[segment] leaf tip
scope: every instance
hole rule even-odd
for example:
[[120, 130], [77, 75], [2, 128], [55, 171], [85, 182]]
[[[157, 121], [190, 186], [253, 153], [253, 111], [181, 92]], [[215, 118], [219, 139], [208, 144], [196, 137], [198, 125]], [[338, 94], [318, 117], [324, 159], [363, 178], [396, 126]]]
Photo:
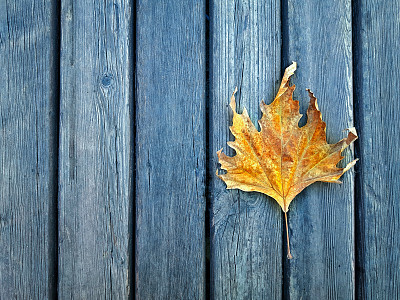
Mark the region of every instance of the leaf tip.
[[359, 159], [357, 158], [355, 159], [346, 165], [346, 166], [343, 170], [343, 174], [353, 167]]
[[[221, 163], [221, 159], [220, 158], [223, 148], [221, 148], [221, 149], [217, 151], [217, 154], [219, 163]], [[219, 173], [219, 169], [217, 167], [216, 173], [215, 173], [217, 177], [220, 177], [218, 178], [223, 179]]]
[[297, 62], [293, 61], [292, 60], [292, 64], [288, 67], [285, 69], [287, 70], [293, 74], [294, 72], [297, 68]]
[[355, 127], [350, 127], [352, 128], [348, 128], [345, 130], [349, 131], [348, 137], [346, 142], [349, 146], [349, 144], [357, 139], [358, 139], [357, 131], [356, 131]]
[[238, 89], [236, 86], [235, 89], [233, 93], [232, 94], [230, 101], [230, 106], [234, 113], [236, 113], [236, 107], [235, 94], [237, 93]]
[[310, 107], [312, 107], [319, 111], [317, 100], [317, 99], [312, 91], [308, 88], [306, 88], [307, 93], [308, 92], [310, 100]]
[[286, 68], [284, 74], [284, 80], [288, 81], [288, 80], [294, 73], [297, 68], [297, 63], [293, 61], [291, 65]]
[[275, 98], [276, 99], [282, 96], [288, 88], [289, 84], [289, 82], [288, 84], [290, 78], [294, 73], [297, 68], [297, 63], [293, 61], [292, 64], [285, 69], [284, 76], [283, 76], [279, 90]]

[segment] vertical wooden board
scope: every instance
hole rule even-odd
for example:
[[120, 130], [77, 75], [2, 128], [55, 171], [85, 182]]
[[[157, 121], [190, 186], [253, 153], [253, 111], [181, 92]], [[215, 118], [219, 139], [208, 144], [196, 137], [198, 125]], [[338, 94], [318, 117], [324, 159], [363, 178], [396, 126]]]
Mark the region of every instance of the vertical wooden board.
[[59, 171], [59, 298], [96, 299], [127, 298], [131, 292], [129, 271], [131, 241], [129, 230], [132, 206], [132, 190], [133, 158], [131, 154], [132, 135], [130, 110], [133, 99], [132, 54], [133, 48], [131, 36], [132, 24], [132, 10], [130, 1], [84, 1], [64, 0], [62, 5], [61, 80], [60, 154]]
[[136, 299], [202, 299], [205, 295], [205, 222], [205, 121], [205, 1], [165, 1], [159, 2], [144, 0], [137, 2], [136, 51], [136, 164]]
[[227, 147], [226, 142], [234, 139], [228, 130], [232, 120], [232, 113], [229, 104], [229, 99], [236, 86], [238, 87], [237, 102], [240, 113], [245, 106], [253, 122], [257, 127], [260, 114], [259, 105], [263, 98], [267, 103], [271, 103], [280, 84], [281, 66], [281, 46], [280, 1], [212, 1], [210, 5], [211, 16], [210, 39], [210, 60], [211, 64], [210, 75], [211, 94], [210, 101], [210, 165], [212, 210], [210, 214], [211, 220], [211, 297], [217, 299], [280, 299], [282, 290], [281, 209], [273, 199], [259, 193], [248, 193], [236, 190], [226, 190], [226, 184], [215, 176], [215, 170], [219, 167], [216, 151], [222, 148], [229, 155], [233, 155], [234, 151]]
[[51, 297], [56, 287], [53, 283], [54, 246], [54, 237], [51, 233], [55, 226], [52, 211], [56, 202], [56, 190], [57, 182], [56, 173], [57, 153], [56, 140], [57, 132], [56, 125], [57, 120], [54, 114], [57, 109], [56, 81], [55, 66], [58, 54], [54, 52], [57, 42], [54, 35], [56, 30], [52, 21], [55, 11], [50, 1], [36, 1], [1, 1], [0, 6], [0, 66], [2, 71], [4, 84], [0, 91], [0, 272], [0, 299], [43, 299]]
[[[294, 259], [285, 261], [285, 284], [288, 288], [288, 297], [294, 299], [310, 298], [315, 299], [350, 299], [354, 297], [354, 215], [354, 170], [350, 170], [341, 179], [344, 184], [314, 183], [294, 199], [288, 212], [292, 252]], [[292, 81], [297, 87], [294, 97], [300, 101], [301, 113], [305, 114], [309, 101], [305, 88], [310, 88], [316, 95], [323, 119], [327, 124], [327, 139], [329, 143], [335, 143], [348, 134], [342, 130], [353, 126], [352, 67], [351, 4], [349, 0], [339, 2], [310, 0], [306, 1], [289, 0], [287, 10], [287, 26], [288, 36], [283, 36], [288, 44], [288, 61], [297, 61], [298, 69]], [[345, 162], [352, 160], [353, 146], [345, 152]], [[301, 120], [301, 125], [306, 122]]]
[[398, 115], [400, 111], [399, 97], [396, 85], [399, 80], [400, 55], [399, 51], [400, 43], [399, 37], [400, 31], [400, 4], [395, 1], [358, 1], [354, 7], [356, 19], [354, 33], [356, 50], [355, 79], [357, 106], [359, 114], [357, 119], [360, 129], [359, 153], [361, 162], [359, 166], [358, 188], [359, 194], [357, 198], [358, 206], [358, 227], [357, 244], [359, 268], [357, 274], [358, 298], [363, 299], [400, 299], [400, 255], [398, 250], [400, 246], [399, 234], [400, 212], [399, 192], [400, 188], [400, 163], [399, 159], [400, 139], [400, 120]]

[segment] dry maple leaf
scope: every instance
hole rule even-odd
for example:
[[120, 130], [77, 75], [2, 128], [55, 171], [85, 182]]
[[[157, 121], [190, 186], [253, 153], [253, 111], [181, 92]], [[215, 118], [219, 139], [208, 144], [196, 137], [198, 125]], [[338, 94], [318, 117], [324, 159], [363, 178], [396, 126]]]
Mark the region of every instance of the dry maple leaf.
[[335, 144], [328, 144], [326, 140], [326, 123], [322, 121], [321, 114], [318, 108], [317, 101], [312, 92], [308, 90], [310, 101], [307, 113], [307, 122], [305, 126], [299, 128], [298, 123], [302, 116], [299, 112], [299, 102], [292, 99], [295, 85], [289, 86], [289, 79], [296, 69], [296, 65], [294, 61], [285, 71], [280, 88], [273, 102], [267, 106], [262, 100], [260, 107], [263, 115], [259, 122], [261, 130], [259, 132], [250, 119], [246, 109], [240, 114], [236, 113], [235, 90], [230, 101], [230, 106], [233, 111], [233, 125], [229, 128], [236, 140], [227, 144], [236, 151], [236, 156], [230, 157], [222, 153], [222, 149], [217, 152], [221, 169], [226, 170], [226, 174], [217, 174], [226, 184], [228, 189], [239, 189], [245, 191], [255, 191], [263, 193], [275, 199], [281, 207], [285, 215], [288, 252], [288, 258], [292, 258], [290, 251], [287, 218], [287, 212], [291, 202], [304, 188], [317, 181], [340, 183], [339, 178], [356, 163], [357, 159], [352, 161], [344, 169], [336, 166], [343, 158], [341, 152], [352, 142], [358, 138], [354, 128], [350, 128], [347, 138], [343, 139]]

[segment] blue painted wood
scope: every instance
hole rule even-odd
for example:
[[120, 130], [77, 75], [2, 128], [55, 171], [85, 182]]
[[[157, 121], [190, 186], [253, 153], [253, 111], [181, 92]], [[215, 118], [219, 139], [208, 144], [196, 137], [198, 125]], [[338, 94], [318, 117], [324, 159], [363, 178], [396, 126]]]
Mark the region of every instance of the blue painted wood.
[[358, 109], [357, 122], [360, 131], [359, 154], [361, 161], [358, 170], [357, 202], [358, 232], [357, 240], [358, 260], [358, 286], [357, 294], [360, 299], [400, 299], [400, 256], [399, 252], [400, 244], [400, 204], [399, 200], [400, 182], [400, 162], [399, 158], [400, 140], [400, 103], [396, 85], [399, 80], [400, 56], [399, 50], [400, 42], [399, 38], [400, 30], [400, 3], [396, 1], [356, 1], [354, 8], [355, 22], [354, 26], [355, 60], [356, 105]]
[[[354, 297], [354, 203], [354, 169], [342, 176], [343, 184], [316, 183], [305, 189], [292, 203], [288, 213], [290, 230], [291, 248], [294, 260], [285, 260], [285, 283], [287, 287], [287, 297], [294, 299], [350, 299]], [[287, 63], [297, 60], [298, 68], [292, 81], [297, 87], [293, 97], [300, 101], [301, 113], [305, 113], [309, 100], [305, 88], [310, 88], [316, 95], [323, 119], [327, 124], [327, 141], [333, 144], [346, 135], [342, 130], [353, 126], [351, 8], [351, 0], [341, 1], [289, 0], [287, 10], [287, 34], [284, 38], [287, 45]], [[353, 159], [353, 146], [345, 152], [347, 162]]]
[[[52, 0], [0, 2], [0, 65], [7, 80], [0, 93], [0, 299], [44, 299], [57, 297], [57, 271], [58, 267], [58, 298], [97, 299], [134, 297], [135, 290], [137, 299], [172, 298], [205, 298], [205, 151], [209, 151], [211, 250], [211, 299], [309, 298], [322, 299], [383, 299], [400, 297], [399, 282], [400, 272], [398, 230], [400, 206], [395, 194], [399, 189], [400, 166], [397, 160], [400, 134], [399, 105], [394, 85], [398, 77], [399, 60], [400, 5], [394, 2], [383, 5], [375, 0], [353, 2], [353, 39], [350, 1], [289, 0], [283, 3], [283, 14], [281, 19], [281, 1], [259, 1], [210, 2], [210, 115], [205, 115], [205, 1], [163, 1], [138, 0], [137, 5], [136, 101], [134, 94], [134, 26], [132, 1], [120, 0], [102, 2], [63, 0], [61, 16], [62, 35], [61, 58], [61, 109], [58, 117], [58, 7]], [[295, 95], [304, 114], [308, 101], [306, 87], [315, 92], [327, 126], [328, 141], [335, 142], [345, 135], [341, 130], [353, 125], [353, 71], [355, 86], [355, 123], [360, 135], [356, 187], [353, 170], [343, 176], [343, 185], [315, 184], [303, 191], [293, 202], [288, 213], [293, 260], [287, 261], [280, 207], [271, 199], [259, 194], [225, 190], [225, 184], [213, 175], [218, 165], [215, 152], [222, 147], [232, 154], [225, 143], [232, 138], [228, 130], [232, 116], [228, 106], [231, 93], [238, 86], [238, 109], [247, 108], [254, 123], [259, 117], [259, 101], [271, 102], [281, 80], [281, 71], [293, 60], [298, 61], [298, 69], [292, 81], [298, 86]], [[59, 165], [59, 245], [56, 234], [58, 120], [60, 124]], [[206, 150], [206, 122], [209, 122], [209, 146]], [[353, 148], [346, 152], [346, 162], [353, 158]], [[133, 215], [136, 200], [136, 219]]]
[[230, 97], [236, 86], [238, 87], [237, 101], [240, 112], [246, 106], [252, 120], [256, 125], [261, 113], [258, 106], [263, 98], [269, 103], [274, 98], [280, 83], [281, 69], [281, 42], [280, 1], [211, 1], [210, 6], [211, 15], [210, 36], [210, 53], [211, 57], [210, 82], [211, 93], [210, 100], [211, 113], [209, 117], [210, 127], [210, 168], [212, 209], [210, 214], [211, 220], [211, 295], [212, 299], [280, 299], [282, 291], [282, 234], [281, 209], [273, 199], [259, 193], [248, 193], [236, 190], [226, 190], [226, 185], [214, 175], [218, 165], [216, 151], [222, 148], [230, 155], [234, 154], [233, 150], [229, 149], [226, 143], [233, 138], [228, 128], [232, 121], [232, 114], [229, 105]]
[[62, 27], [61, 60], [60, 155], [59, 168], [59, 278], [58, 295], [60, 299], [95, 299], [128, 298], [132, 293], [130, 267], [133, 242], [130, 236], [133, 204], [133, 178], [132, 135], [133, 67], [132, 12], [131, 1], [118, 0], [110, 1], [86, 1], [62, 0], [61, 23]]
[[54, 280], [55, 248], [53, 231], [56, 219], [53, 212], [56, 205], [57, 171], [57, 117], [55, 113], [57, 108], [56, 44], [56, 27], [53, 21], [56, 11], [51, 1], [0, 1], [0, 68], [2, 72], [3, 83], [0, 92], [0, 299], [46, 299], [54, 296], [56, 286]]
[[139, 0], [137, 4], [136, 49], [136, 161], [136, 298], [141, 299], [203, 299], [205, 295], [205, 138], [205, 1], [161, 1]]

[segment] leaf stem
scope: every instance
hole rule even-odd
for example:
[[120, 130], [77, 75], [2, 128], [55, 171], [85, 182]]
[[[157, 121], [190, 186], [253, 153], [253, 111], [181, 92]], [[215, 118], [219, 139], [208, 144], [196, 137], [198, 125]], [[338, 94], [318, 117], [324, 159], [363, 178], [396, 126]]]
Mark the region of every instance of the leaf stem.
[[288, 252], [287, 257], [288, 259], [292, 259], [293, 257], [290, 252], [289, 238], [288, 229], [287, 213], [288, 212], [284, 212], [285, 216], [286, 229], [287, 243]]

